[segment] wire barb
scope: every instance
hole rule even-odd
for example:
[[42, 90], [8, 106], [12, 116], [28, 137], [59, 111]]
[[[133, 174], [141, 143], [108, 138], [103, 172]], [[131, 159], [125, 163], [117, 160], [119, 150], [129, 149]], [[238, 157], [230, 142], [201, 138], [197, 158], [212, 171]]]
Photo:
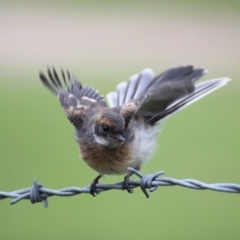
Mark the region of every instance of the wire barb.
[[[147, 189], [151, 192], [155, 191], [158, 187], [163, 186], [176, 186], [176, 185], [197, 190], [209, 190], [222, 192], [233, 193], [240, 193], [240, 185], [232, 183], [220, 183], [208, 184], [192, 179], [186, 179], [178, 180], [173, 178], [167, 177], [162, 177], [164, 172], [160, 171], [153, 174], [142, 175], [140, 172], [132, 168], [128, 168], [131, 172], [140, 178], [140, 180], [129, 180], [130, 188], [135, 188], [140, 187], [145, 196], [148, 198], [149, 196]], [[31, 203], [36, 204], [34, 203], [43, 202], [45, 208], [47, 208], [48, 204], [47, 198], [53, 196], [63, 196], [61, 197], [73, 196], [84, 193], [90, 194], [90, 185], [82, 188], [74, 187], [69, 187], [57, 190], [53, 190], [45, 188], [34, 179], [33, 186], [29, 188], [18, 190], [11, 192], [4, 192], [0, 191], [0, 200], [7, 198], [13, 198], [10, 204], [13, 205], [24, 199], [30, 199]], [[115, 184], [96, 184], [96, 189], [99, 193], [101, 192], [115, 189], [116, 190], [122, 190], [123, 188], [124, 182], [120, 182]]]

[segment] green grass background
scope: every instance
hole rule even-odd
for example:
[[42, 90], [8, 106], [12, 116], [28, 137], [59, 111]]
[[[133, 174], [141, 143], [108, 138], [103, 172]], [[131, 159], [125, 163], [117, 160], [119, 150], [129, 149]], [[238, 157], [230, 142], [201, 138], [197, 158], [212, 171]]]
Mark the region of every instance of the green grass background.
[[[240, 100], [239, 45], [231, 46], [231, 41], [224, 48], [219, 47], [219, 52], [223, 54], [231, 47], [226, 63], [221, 61], [211, 53], [199, 56], [205, 48], [196, 42], [196, 52], [185, 52], [180, 56], [171, 52], [169, 47], [169, 55], [156, 56], [153, 51], [151, 58], [137, 59], [133, 63], [131, 49], [114, 55], [113, 63], [109, 52], [97, 52], [96, 57], [100, 62], [87, 58], [88, 66], [82, 59], [78, 62], [67, 59], [52, 56], [45, 59], [41, 56], [31, 60], [27, 58], [28, 53], [19, 60], [9, 46], [9, 56], [0, 58], [0, 93], [1, 97], [0, 106], [1, 113], [0, 126], [0, 191], [11, 191], [30, 187], [34, 177], [47, 188], [56, 189], [71, 186], [83, 187], [89, 184], [97, 174], [87, 166], [78, 158], [78, 148], [73, 136], [74, 130], [65, 118], [58, 101], [43, 87], [38, 79], [38, 71], [51, 62], [66, 64], [85, 84], [94, 85], [103, 95], [114, 89], [117, 83], [128, 78], [132, 74], [147, 66], [153, 67], [156, 72], [163, 70], [167, 67], [189, 63], [201, 66], [203, 62], [212, 72], [203, 79], [227, 75], [233, 79], [228, 85], [191, 106], [167, 121], [163, 132], [159, 137], [159, 148], [153, 159], [141, 171], [145, 174], [165, 170], [165, 176], [181, 179], [188, 178], [197, 179], [207, 183], [224, 182], [240, 183], [240, 117], [239, 112]], [[80, 195], [73, 197], [52, 197], [48, 199], [49, 207], [45, 210], [42, 204], [31, 205], [29, 201], [24, 200], [13, 206], [9, 205], [11, 199], [1, 200], [0, 205], [0, 239], [240, 239], [240, 202], [239, 195], [206, 191], [199, 191], [177, 187], [162, 187], [150, 195], [149, 199], [145, 198], [140, 189], [135, 189], [133, 194], [120, 191], [110, 191], [102, 193], [95, 198], [88, 195]], [[216, 24], [216, 29], [221, 29], [222, 15], [226, 21], [238, 18], [239, 1], [229, 1], [228, 6], [223, 2], [211, 1], [207, 6], [202, 3], [189, 1], [172, 3], [152, 1], [147, 3], [133, 4], [129, 7], [124, 5], [127, 1], [114, 3], [103, 1], [101, 17], [109, 18], [102, 13], [111, 6], [111, 20], [119, 10], [137, 13], [142, 13], [147, 9], [157, 13], [156, 6], [167, 11], [173, 7], [176, 11], [176, 19], [172, 14], [171, 23], [186, 18], [186, 22], [192, 21], [193, 27], [198, 26], [201, 14], [208, 17], [202, 23]], [[98, 10], [97, 0], [90, 3], [72, 1], [68, 3], [62, 0], [61, 10], [54, 7], [57, 3], [52, 1], [48, 10], [53, 14], [60, 12], [68, 16], [84, 9], [86, 17], [91, 9]], [[40, 9], [48, 8], [47, 3], [39, 3], [26, 9], [26, 13], [39, 14]], [[110, 183], [121, 181], [121, 177], [106, 176], [101, 182]], [[3, 7], [16, 9], [21, 5], [15, 3], [7, 3], [1, 2]], [[3, 35], [11, 28], [10, 24], [1, 30]], [[185, 15], [191, 8], [193, 19]], [[69, 46], [69, 49], [81, 47], [77, 45]], [[161, 48], [161, 41], [155, 48]], [[112, 31], [118, 31], [113, 26]], [[25, 0], [24, 5], [29, 7]], [[53, 52], [56, 46], [52, 45]], [[65, 12], [63, 6], [67, 8]]]

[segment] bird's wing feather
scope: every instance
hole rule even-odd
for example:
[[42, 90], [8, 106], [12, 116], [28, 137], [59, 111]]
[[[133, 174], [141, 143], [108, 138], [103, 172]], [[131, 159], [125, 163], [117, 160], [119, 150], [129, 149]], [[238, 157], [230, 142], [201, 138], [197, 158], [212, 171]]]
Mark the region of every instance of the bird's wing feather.
[[61, 104], [65, 112], [67, 117], [76, 128], [81, 128], [83, 119], [86, 113], [89, 108], [93, 103], [97, 103], [101, 105], [107, 107], [104, 99], [94, 88], [90, 87], [82, 86], [75, 76], [71, 75], [68, 70], [65, 74], [62, 69], [62, 81], [53, 67], [51, 71], [48, 67], [48, 72], [47, 77], [44, 73], [40, 72], [39, 76], [41, 80], [45, 87], [46, 87], [54, 94], [58, 97]]

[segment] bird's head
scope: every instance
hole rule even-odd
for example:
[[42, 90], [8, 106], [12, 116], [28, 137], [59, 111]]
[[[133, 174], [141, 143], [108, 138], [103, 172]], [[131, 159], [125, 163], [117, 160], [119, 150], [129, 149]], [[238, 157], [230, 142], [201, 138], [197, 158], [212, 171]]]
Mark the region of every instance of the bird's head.
[[103, 145], [111, 149], [117, 148], [118, 147], [122, 145], [125, 141], [125, 125], [123, 117], [118, 113], [108, 109], [108, 110], [101, 114], [97, 114], [95, 120], [93, 132], [94, 138], [97, 143], [101, 145]]

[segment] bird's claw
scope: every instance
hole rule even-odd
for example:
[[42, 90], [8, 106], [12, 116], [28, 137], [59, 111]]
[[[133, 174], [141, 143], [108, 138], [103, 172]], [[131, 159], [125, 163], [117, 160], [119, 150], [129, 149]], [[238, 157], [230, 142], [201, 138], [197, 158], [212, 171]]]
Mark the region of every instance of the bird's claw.
[[124, 177], [123, 188], [123, 190], [127, 190], [127, 192], [131, 194], [132, 192], [133, 194], [133, 190], [134, 189], [130, 188], [129, 183], [129, 177], [131, 176], [128, 175]]
[[90, 186], [90, 194], [94, 197], [100, 193], [100, 192], [96, 190], [96, 184], [98, 183], [93, 182]]
[[97, 191], [96, 184], [98, 184], [98, 180], [102, 177], [101, 176], [100, 174], [99, 176], [95, 178], [90, 186], [90, 188], [89, 193], [94, 197], [100, 193], [101, 192]]

